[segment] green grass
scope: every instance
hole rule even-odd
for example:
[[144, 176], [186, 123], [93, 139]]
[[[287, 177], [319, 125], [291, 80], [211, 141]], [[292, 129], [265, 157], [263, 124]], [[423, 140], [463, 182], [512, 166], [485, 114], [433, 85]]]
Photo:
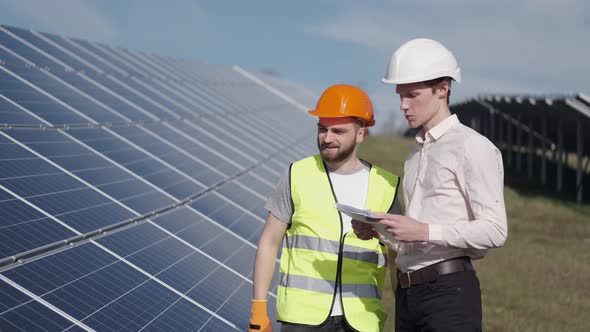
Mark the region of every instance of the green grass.
[[[590, 205], [580, 206], [539, 196], [518, 194], [513, 188], [505, 187], [505, 196], [509, 228], [508, 240], [504, 248], [492, 249], [484, 259], [474, 262], [481, 283], [485, 331], [590, 331], [590, 318], [584, 315], [590, 313]], [[369, 137], [360, 147], [359, 155], [370, 162], [403, 177], [403, 163], [408, 153], [412, 150], [415, 140], [396, 137]], [[387, 282], [383, 300], [390, 317], [386, 325], [386, 331], [393, 331], [394, 316], [393, 293]]]

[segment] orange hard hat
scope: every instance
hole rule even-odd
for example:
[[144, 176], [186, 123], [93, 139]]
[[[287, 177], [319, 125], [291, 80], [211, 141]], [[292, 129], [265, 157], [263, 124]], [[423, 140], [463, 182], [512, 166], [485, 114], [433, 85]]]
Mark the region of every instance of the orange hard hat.
[[365, 126], [369, 127], [375, 124], [372, 104], [368, 95], [361, 89], [354, 86], [343, 84], [339, 84], [328, 87], [321, 96], [314, 110], [309, 110], [308, 113], [319, 117], [356, 117], [365, 120]]

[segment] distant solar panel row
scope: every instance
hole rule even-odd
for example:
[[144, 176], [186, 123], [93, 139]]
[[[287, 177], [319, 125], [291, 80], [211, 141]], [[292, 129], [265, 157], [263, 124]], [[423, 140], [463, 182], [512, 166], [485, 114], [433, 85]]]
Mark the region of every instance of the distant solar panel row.
[[[243, 330], [247, 327], [252, 289], [252, 269], [258, 236], [264, 224], [264, 201], [290, 162], [314, 152], [313, 123], [296, 101], [237, 68], [206, 65], [54, 35], [0, 25], [0, 221], [0, 331], [115, 330], [127, 331], [176, 330], [222, 331]], [[264, 78], [271, 84], [295, 89], [296, 85], [277, 78]], [[295, 94], [310, 99], [301, 88]], [[271, 292], [276, 292], [276, 279]], [[273, 296], [269, 308], [274, 309]]]

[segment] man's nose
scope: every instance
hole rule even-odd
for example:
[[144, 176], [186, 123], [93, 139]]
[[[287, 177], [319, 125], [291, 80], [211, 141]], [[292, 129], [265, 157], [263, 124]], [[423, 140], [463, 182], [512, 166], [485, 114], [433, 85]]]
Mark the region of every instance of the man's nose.
[[324, 139], [324, 143], [328, 143], [333, 141], [334, 136], [333, 135], [330, 131], [327, 131], [325, 134]]
[[407, 100], [405, 98], [401, 98], [400, 103], [400, 110], [404, 111], [408, 109], [409, 108]]

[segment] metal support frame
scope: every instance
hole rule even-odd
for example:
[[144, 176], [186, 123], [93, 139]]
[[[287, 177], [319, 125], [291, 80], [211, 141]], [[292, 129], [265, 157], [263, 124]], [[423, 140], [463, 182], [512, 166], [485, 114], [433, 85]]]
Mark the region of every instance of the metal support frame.
[[[548, 145], [546, 140], [541, 140], [542, 148], [541, 169], [541, 183], [544, 185], [548, 184], [547, 183], [547, 145]], [[547, 135], [547, 121], [546, 117], [542, 117], [541, 121], [541, 130], [544, 137], [548, 136]]]
[[[526, 136], [528, 137], [527, 161], [527, 174], [528, 178], [532, 178], [533, 176], [533, 163], [535, 151], [534, 150], [534, 136], [530, 134]], [[529, 119], [528, 125], [530, 130], [533, 130], [533, 119]]]
[[584, 154], [583, 138], [582, 125], [581, 121], [577, 121], [577, 128], [576, 132], [577, 136], [577, 158], [576, 181], [576, 202], [581, 204], [583, 193], [583, 167], [582, 163]]
[[561, 192], [563, 188], [563, 164], [564, 160], [563, 141], [563, 122], [558, 120], [557, 127], [557, 148], [555, 152], [556, 161], [557, 165], [557, 179], [556, 188], [557, 192]]
[[520, 113], [517, 118], [516, 135], [516, 145], [517, 149], [516, 160], [516, 169], [518, 173], [520, 173], [522, 169], [522, 148], [521, 150], [522, 144], [522, 116]]

